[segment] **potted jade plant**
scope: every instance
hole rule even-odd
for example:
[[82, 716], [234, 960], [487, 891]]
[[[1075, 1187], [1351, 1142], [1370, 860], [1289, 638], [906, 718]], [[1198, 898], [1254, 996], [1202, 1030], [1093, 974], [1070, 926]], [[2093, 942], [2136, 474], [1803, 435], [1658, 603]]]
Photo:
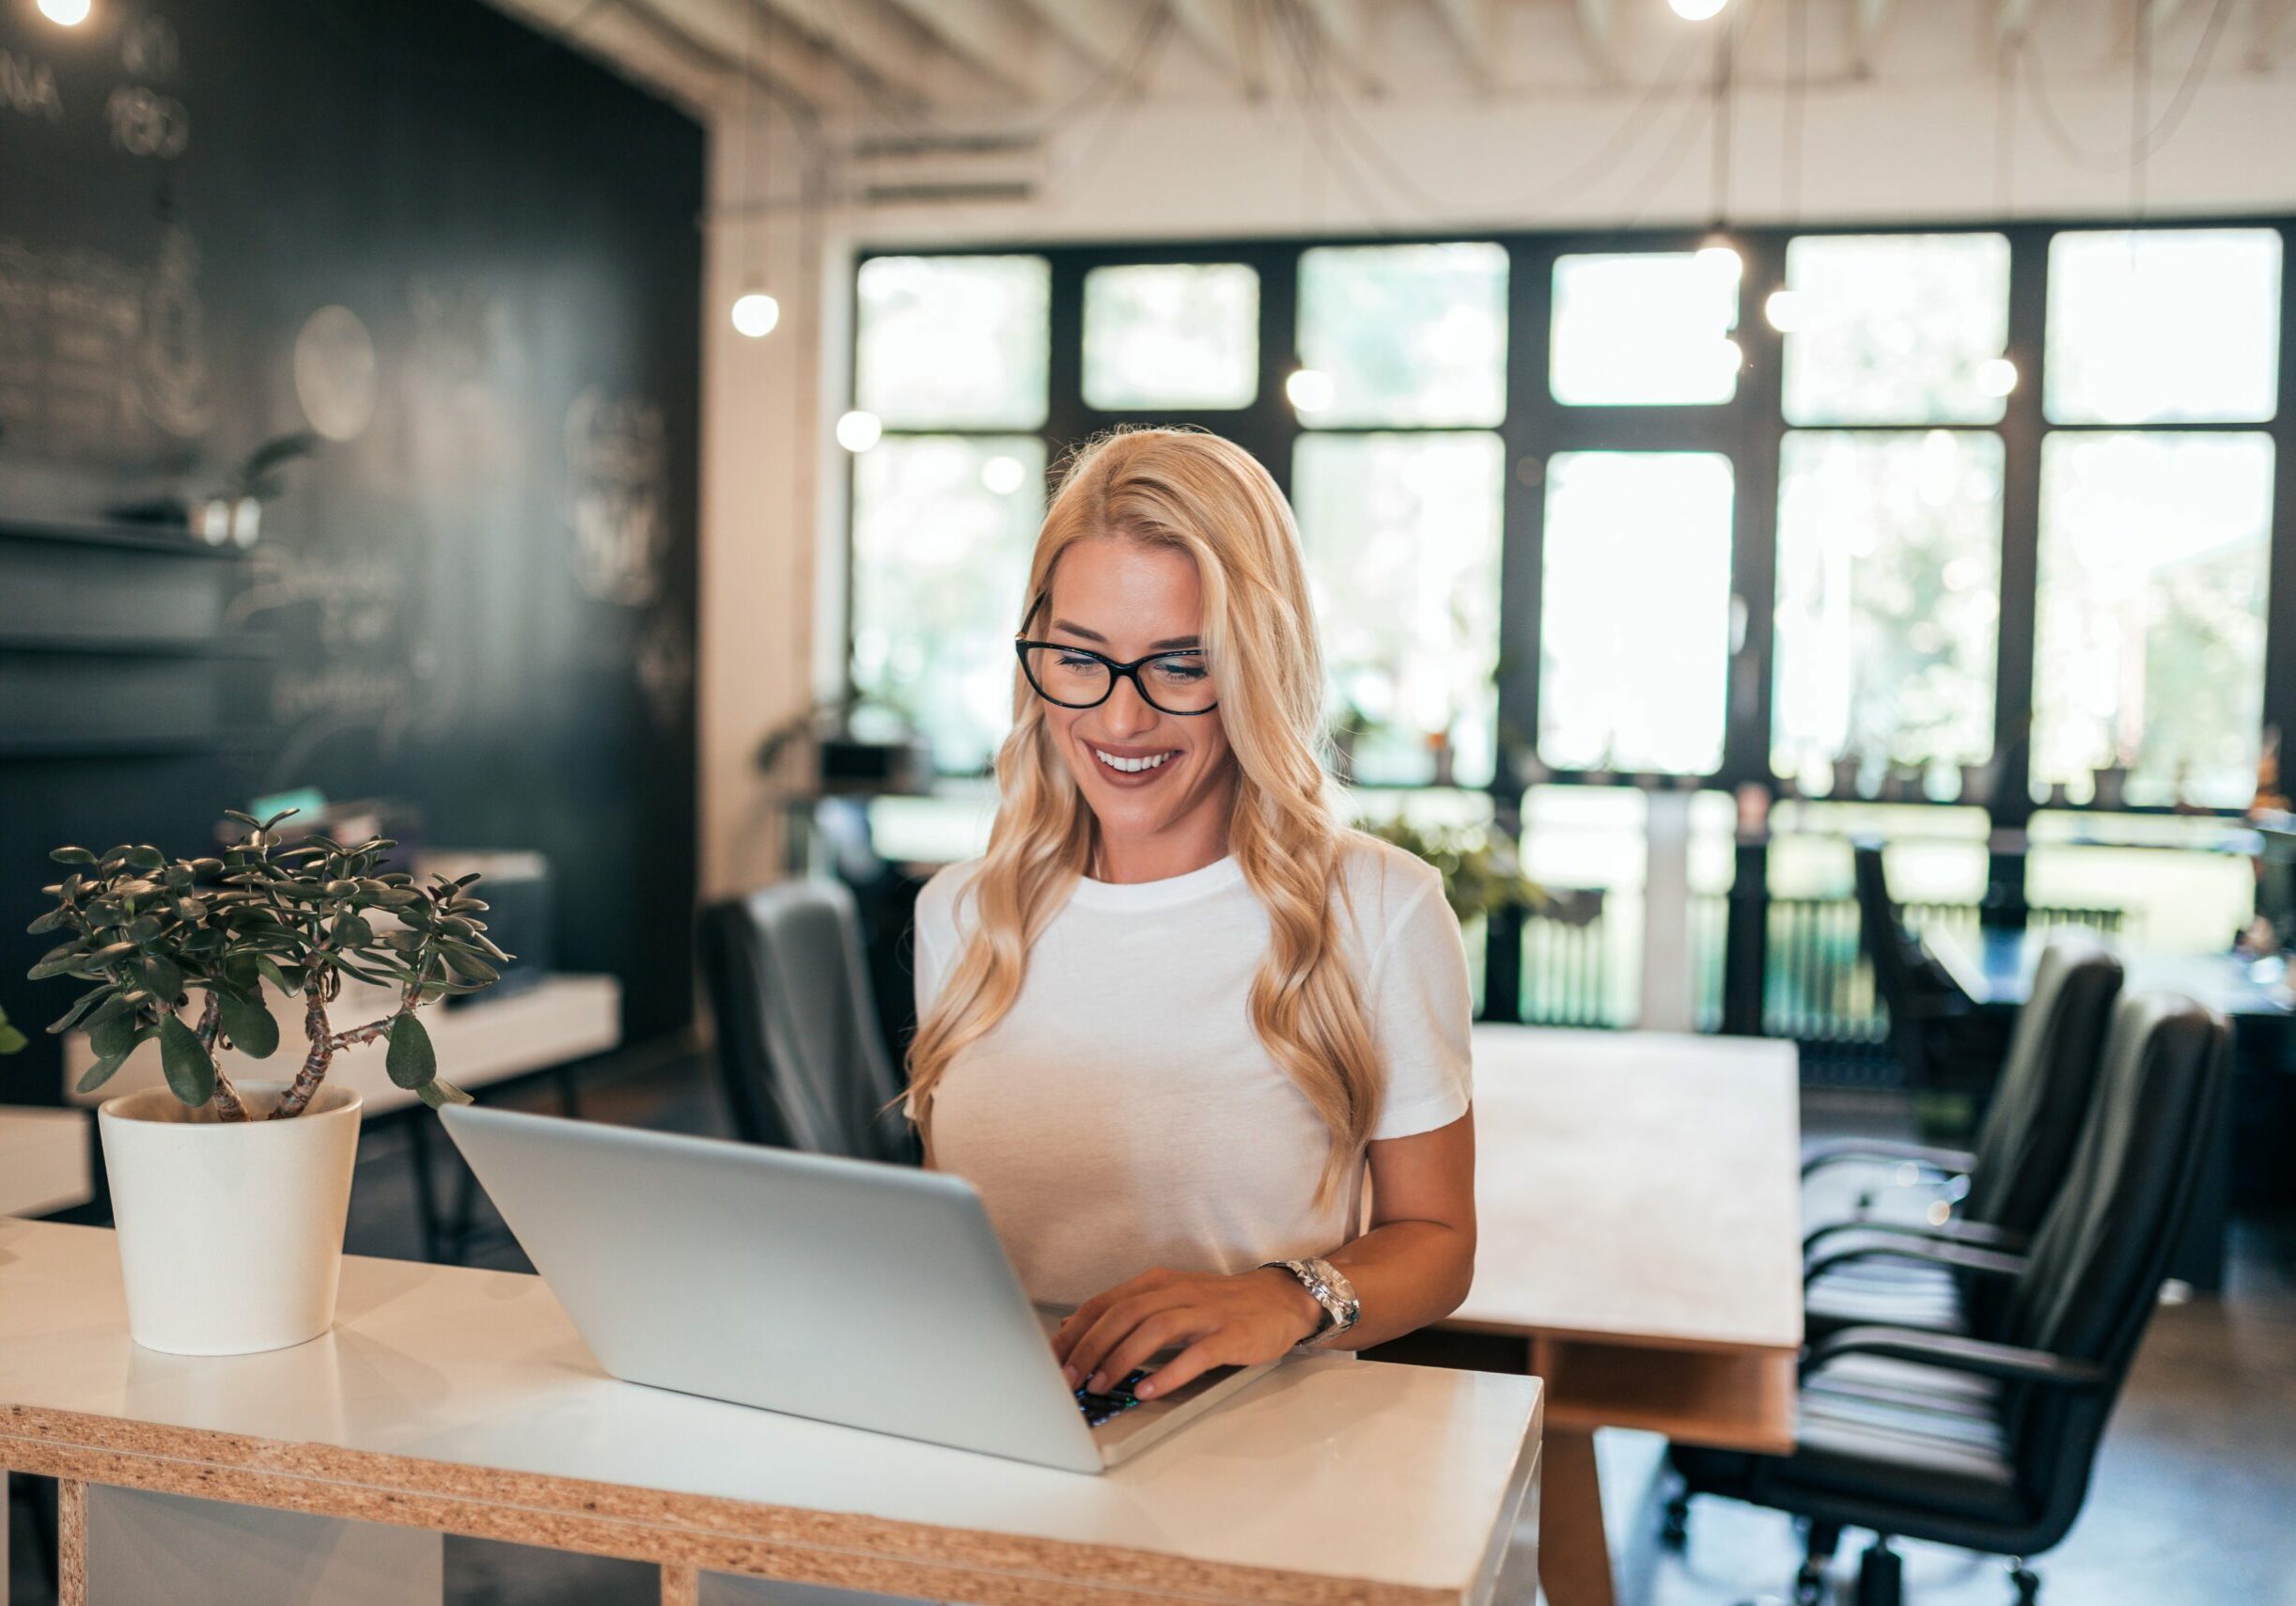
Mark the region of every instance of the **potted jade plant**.
[[[380, 867], [393, 842], [379, 837], [350, 847], [316, 834], [286, 847], [274, 830], [292, 809], [261, 820], [231, 811], [248, 834], [221, 856], [170, 861], [150, 846], [55, 850], [65, 877], [45, 890], [56, 902], [29, 929], [65, 937], [29, 973], [34, 980], [65, 975], [91, 985], [48, 1031], [86, 1030], [96, 1059], [76, 1084], [84, 1094], [102, 1086], [140, 1046], [156, 1041], [165, 1084], [109, 1098], [98, 1111], [133, 1338], [148, 1349], [185, 1354], [239, 1354], [304, 1343], [331, 1326], [360, 1115], [357, 1092], [325, 1081], [335, 1055], [354, 1045], [384, 1038], [387, 1075], [433, 1107], [468, 1098], [440, 1078], [420, 1006], [492, 984], [507, 956], [487, 938], [472, 875], [426, 886]], [[280, 1025], [265, 999], [266, 985], [299, 1004], [305, 1048], [291, 1078], [234, 1081], [215, 1061], [221, 1045], [264, 1060], [279, 1048]], [[329, 1017], [345, 977], [393, 989], [397, 1006], [380, 1018], [339, 1028]]]

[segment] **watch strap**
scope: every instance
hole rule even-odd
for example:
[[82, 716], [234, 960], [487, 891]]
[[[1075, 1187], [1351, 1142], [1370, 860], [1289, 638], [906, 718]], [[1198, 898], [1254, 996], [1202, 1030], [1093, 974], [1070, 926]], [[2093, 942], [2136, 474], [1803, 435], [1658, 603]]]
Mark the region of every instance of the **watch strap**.
[[1324, 1321], [1298, 1348], [1323, 1347], [1353, 1327], [1360, 1318], [1360, 1302], [1349, 1280], [1326, 1259], [1320, 1258], [1289, 1259], [1264, 1263], [1263, 1269], [1283, 1270], [1295, 1278], [1324, 1311]]

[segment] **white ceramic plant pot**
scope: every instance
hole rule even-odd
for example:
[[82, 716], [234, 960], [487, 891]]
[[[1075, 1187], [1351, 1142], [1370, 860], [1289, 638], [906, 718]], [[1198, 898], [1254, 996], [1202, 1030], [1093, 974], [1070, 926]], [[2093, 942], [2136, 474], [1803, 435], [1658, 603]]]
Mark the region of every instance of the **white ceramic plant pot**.
[[[210, 1110], [189, 1111], [164, 1086], [116, 1097], [100, 1105], [99, 1123], [117, 1231], [131, 1333], [136, 1344], [164, 1352], [203, 1355], [239, 1354], [286, 1348], [314, 1338], [332, 1326], [361, 1111], [359, 1096], [347, 1088], [324, 1084], [302, 1115], [291, 1119], [219, 1123]], [[234, 1084], [252, 1112], [260, 1115], [274, 1106], [285, 1084], [247, 1082]]]

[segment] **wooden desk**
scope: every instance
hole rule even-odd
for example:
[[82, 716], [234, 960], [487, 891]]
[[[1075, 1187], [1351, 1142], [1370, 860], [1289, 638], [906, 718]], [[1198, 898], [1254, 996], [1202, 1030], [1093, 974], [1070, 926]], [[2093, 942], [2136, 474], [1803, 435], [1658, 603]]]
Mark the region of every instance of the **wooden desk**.
[[82, 1111], [24, 1107], [0, 1107], [0, 1216], [39, 1216], [86, 1203], [93, 1197], [87, 1116]]
[[[265, 1354], [218, 1359], [158, 1355], [128, 1340], [113, 1237], [101, 1229], [0, 1221], [0, 1465], [65, 1479], [67, 1606], [86, 1598], [87, 1567], [127, 1565], [86, 1546], [89, 1525], [116, 1536], [127, 1525], [117, 1508], [181, 1510], [171, 1536], [196, 1544], [202, 1513], [227, 1529], [235, 1508], [260, 1507], [353, 1531], [352, 1538], [427, 1544], [443, 1531], [658, 1563], [664, 1601], [692, 1602], [705, 1570], [983, 1603], [1286, 1601], [1306, 1606], [1486, 1601], [1538, 1466], [1540, 1390], [1535, 1380], [1328, 1357], [1291, 1363], [1163, 1443], [1101, 1477], [1069, 1473], [617, 1381], [601, 1373], [539, 1278], [351, 1256], [344, 1264], [337, 1326], [312, 1343]], [[242, 1551], [288, 1551], [281, 1565], [327, 1565], [310, 1538]]]
[[1610, 1601], [1614, 1593], [1591, 1442], [1596, 1427], [1642, 1427], [1697, 1444], [1783, 1454], [1794, 1445], [1795, 1361], [1803, 1339], [1797, 1051], [1791, 1043], [1742, 1037], [1483, 1025], [1474, 1030], [1478, 1229], [1477, 1274], [1466, 1302], [1436, 1331], [1389, 1348], [1398, 1356], [1531, 1371], [1548, 1384], [1541, 1531], [1542, 1581], [1554, 1606]]

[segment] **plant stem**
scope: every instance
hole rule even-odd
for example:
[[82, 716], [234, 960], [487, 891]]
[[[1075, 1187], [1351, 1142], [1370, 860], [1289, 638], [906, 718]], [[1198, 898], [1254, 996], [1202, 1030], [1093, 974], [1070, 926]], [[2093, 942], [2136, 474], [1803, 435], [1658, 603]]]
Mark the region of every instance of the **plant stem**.
[[332, 1039], [332, 1049], [339, 1051], [386, 1036], [393, 1021], [397, 1018], [395, 1014], [335, 1035]]
[[300, 1115], [317, 1091], [327, 1071], [336, 1045], [330, 1034], [324, 1002], [316, 987], [305, 990], [305, 1033], [311, 1046], [292, 1084], [269, 1118], [288, 1118]]
[[[211, 1100], [215, 1106], [220, 1119], [226, 1122], [249, 1120], [249, 1114], [227, 1077], [217, 1065]], [[205, 1001], [195, 1033], [212, 1063], [220, 1024], [220, 1003], [216, 992], [211, 988], [206, 992]]]

